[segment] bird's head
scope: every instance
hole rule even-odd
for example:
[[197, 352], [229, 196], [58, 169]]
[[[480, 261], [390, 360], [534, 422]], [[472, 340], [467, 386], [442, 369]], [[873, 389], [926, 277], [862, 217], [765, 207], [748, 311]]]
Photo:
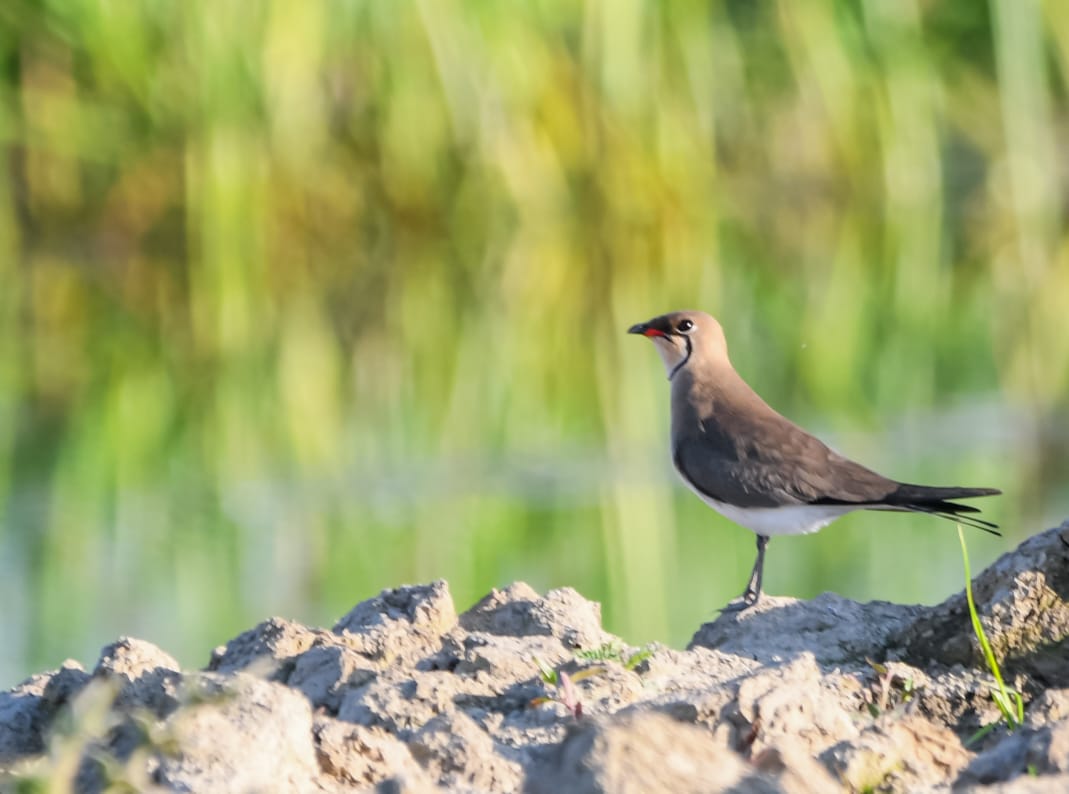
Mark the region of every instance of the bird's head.
[[678, 372], [699, 362], [710, 363], [728, 362], [726, 343], [722, 328], [717, 320], [703, 311], [675, 311], [629, 327], [628, 333], [644, 335], [653, 341], [664, 363], [670, 381]]

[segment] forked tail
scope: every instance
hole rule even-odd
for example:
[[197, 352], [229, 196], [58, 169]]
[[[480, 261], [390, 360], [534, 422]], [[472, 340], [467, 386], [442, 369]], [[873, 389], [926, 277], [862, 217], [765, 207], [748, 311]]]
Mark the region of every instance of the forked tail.
[[977, 508], [949, 500], [995, 495], [1001, 494], [1001, 490], [990, 488], [937, 487], [902, 484], [897, 490], [886, 498], [885, 503], [906, 510], [926, 513], [957, 522], [999, 536], [998, 525], [972, 515], [981, 511]]

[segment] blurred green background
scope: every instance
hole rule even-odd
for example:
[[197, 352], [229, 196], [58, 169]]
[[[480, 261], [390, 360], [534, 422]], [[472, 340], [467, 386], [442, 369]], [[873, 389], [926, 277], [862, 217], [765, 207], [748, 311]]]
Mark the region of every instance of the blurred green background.
[[[675, 308], [706, 308], [722, 320], [738, 370], [777, 408], [883, 473], [913, 481], [1002, 487], [1007, 495], [982, 504], [1007, 537], [970, 536], [976, 568], [1069, 512], [1069, 249], [1068, 245], [1069, 4], [1058, 0], [799, 2], [344, 0], [5, 0], [0, 6], [0, 673], [0, 687], [71, 655], [91, 664], [100, 646], [124, 633], [156, 641], [188, 665], [206, 664], [210, 648], [272, 613], [325, 625], [383, 587], [447, 577], [460, 608], [518, 578], [542, 589], [567, 584], [602, 602], [607, 627], [636, 643], [656, 639], [679, 645], [743, 586], [753, 559], [753, 536], [716, 515], [675, 482], [667, 451], [668, 387], [652, 346], [623, 332], [632, 323]], [[769, 592], [808, 597], [830, 588], [852, 598], [936, 602], [963, 585], [954, 525], [929, 518], [873, 513], [850, 516], [816, 536], [775, 540], [765, 577]]]

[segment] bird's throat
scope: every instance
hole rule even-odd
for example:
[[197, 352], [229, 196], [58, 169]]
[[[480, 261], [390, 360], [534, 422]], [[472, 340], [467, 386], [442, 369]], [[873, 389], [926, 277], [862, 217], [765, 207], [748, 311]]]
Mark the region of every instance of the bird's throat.
[[679, 362], [675, 364], [668, 374], [668, 380], [672, 381], [675, 376], [682, 367], [688, 362], [693, 350], [691, 341], [689, 337], [684, 336], [682, 338], [685, 344], [685, 353]]

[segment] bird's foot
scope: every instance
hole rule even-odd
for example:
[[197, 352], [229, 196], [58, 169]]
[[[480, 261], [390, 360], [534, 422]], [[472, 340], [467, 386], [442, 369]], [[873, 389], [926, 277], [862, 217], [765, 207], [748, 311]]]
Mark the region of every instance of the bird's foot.
[[761, 594], [760, 590], [748, 588], [745, 592], [722, 608], [718, 611], [722, 613], [741, 612], [755, 605], [760, 598]]

